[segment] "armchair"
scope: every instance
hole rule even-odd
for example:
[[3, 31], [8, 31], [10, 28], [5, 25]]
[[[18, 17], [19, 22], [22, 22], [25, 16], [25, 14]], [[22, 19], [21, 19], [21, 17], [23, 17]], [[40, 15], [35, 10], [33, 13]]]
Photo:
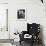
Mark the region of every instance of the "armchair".
[[[20, 37], [20, 45], [22, 41], [25, 41], [24, 35], [27, 34], [31, 35], [32, 36], [29, 40], [33, 46], [34, 41], [35, 42], [39, 43], [39, 38], [40, 28], [40, 24], [33, 23], [31, 24], [27, 23], [27, 31], [21, 31], [23, 32], [19, 35]], [[26, 40], [28, 39], [27, 37]]]

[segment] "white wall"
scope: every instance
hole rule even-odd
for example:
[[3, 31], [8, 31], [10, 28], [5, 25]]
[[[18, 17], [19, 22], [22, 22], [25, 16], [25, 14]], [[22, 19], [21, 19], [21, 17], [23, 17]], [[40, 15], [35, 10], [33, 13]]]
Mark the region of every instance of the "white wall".
[[[36, 13], [41, 14], [42, 12], [41, 12], [41, 9], [44, 9], [42, 8], [43, 6], [41, 6], [42, 4], [40, 3], [40, 1], [38, 2], [37, 1], [32, 1], [32, 0], [31, 1], [30, 0], [23, 0], [22, 2], [21, 0], [18, 1], [18, 0], [16, 1], [16, 0], [12, 0], [11, 2], [9, 2], [9, 6], [10, 8], [9, 8], [9, 14], [10, 16], [9, 16], [9, 22], [11, 27], [10, 28], [12, 28], [12, 29], [9, 29], [14, 31], [15, 29], [17, 29], [21, 31], [21, 30], [26, 30], [26, 24], [28, 21], [32, 23], [32, 20], [29, 20], [29, 19], [34, 19], [32, 18], [33, 16], [41, 16], [36, 14]], [[21, 9], [21, 8], [27, 8], [27, 20], [26, 21], [18, 21], [18, 20], [16, 20], [17, 18], [16, 17], [17, 16], [17, 13], [16, 13], [18, 9]], [[38, 10], [38, 9], [40, 9]], [[39, 11], [40, 10], [40, 12]], [[13, 11], [15, 11], [13, 12]], [[23, 23], [25, 23], [23, 24]], [[25, 26], [23, 27], [23, 26]], [[15, 28], [13, 29], [13, 28]], [[39, 4], [40, 3], [40, 4]], [[36, 9], [37, 9], [37, 10]], [[37, 11], [38, 11], [38, 12]], [[30, 17], [31, 16], [31, 17]], [[18, 28], [19, 28], [19, 29]]]
[[8, 0], [0, 0], [0, 3], [8, 3]]
[[[45, 9], [45, 5], [42, 4], [40, 0], [10, 0], [9, 3], [9, 30], [11, 33], [10, 32], [11, 36], [10, 34], [11, 38], [14, 38], [12, 37], [14, 32], [17, 30], [20, 32], [20, 31], [27, 30], [27, 22], [32, 23], [34, 22], [39, 23], [41, 24], [43, 29], [43, 34], [45, 43], [46, 45], [46, 35], [45, 37], [46, 33], [46, 22]], [[27, 12], [27, 20], [25, 21], [18, 21], [17, 18], [17, 9], [21, 9], [22, 8], [26, 8]]]

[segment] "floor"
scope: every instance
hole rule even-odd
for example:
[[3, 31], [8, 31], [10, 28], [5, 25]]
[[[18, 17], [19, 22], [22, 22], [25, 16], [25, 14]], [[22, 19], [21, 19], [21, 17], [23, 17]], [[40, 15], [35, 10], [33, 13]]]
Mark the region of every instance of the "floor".
[[[12, 43], [0, 43], [0, 46], [17, 46], [15, 45], [10, 44]], [[24, 42], [23, 41], [21, 45], [17, 43], [17, 45], [18, 46], [32, 46], [29, 44]], [[41, 44], [39, 45], [35, 44], [37, 45], [32, 45], [35, 46], [43, 46]]]
[[0, 46], [12, 46], [11, 43], [0, 43]]
[[[20, 43], [22, 44], [20, 45], [19, 41], [18, 43], [17, 41], [15, 44], [17, 46], [31, 46], [30, 44], [32, 43], [24, 42], [24, 41]], [[35, 44], [33, 46], [44, 46], [41, 44]]]
[[[32, 46], [30, 44], [24, 42], [20, 45], [18, 46]], [[35, 44], [33, 46], [43, 46], [40, 44]]]

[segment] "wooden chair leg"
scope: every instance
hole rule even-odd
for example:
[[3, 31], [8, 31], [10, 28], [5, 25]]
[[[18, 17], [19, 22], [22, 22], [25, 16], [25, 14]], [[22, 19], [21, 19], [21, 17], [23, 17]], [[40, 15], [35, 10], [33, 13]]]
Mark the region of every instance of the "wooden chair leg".
[[20, 40], [20, 44], [21, 46], [21, 42]]

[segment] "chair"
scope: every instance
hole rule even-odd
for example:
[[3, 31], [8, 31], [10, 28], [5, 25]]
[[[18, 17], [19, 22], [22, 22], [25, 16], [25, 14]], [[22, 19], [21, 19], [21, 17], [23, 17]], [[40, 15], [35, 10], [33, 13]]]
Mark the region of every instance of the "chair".
[[[22, 41], [25, 41], [24, 35], [27, 34], [31, 35], [32, 36], [29, 41], [31, 41], [32, 46], [34, 42], [38, 42], [39, 44], [39, 38], [40, 28], [40, 24], [33, 23], [31, 24], [27, 23], [27, 31], [22, 31], [22, 34], [18, 35], [20, 36], [20, 45]], [[27, 37], [26, 41], [28, 39]]]
[[32, 34], [32, 38], [34, 38], [33, 41], [37, 41], [39, 44], [39, 38], [40, 28], [40, 24], [33, 23], [31, 24], [27, 24], [27, 31], [28, 31], [31, 36]]

